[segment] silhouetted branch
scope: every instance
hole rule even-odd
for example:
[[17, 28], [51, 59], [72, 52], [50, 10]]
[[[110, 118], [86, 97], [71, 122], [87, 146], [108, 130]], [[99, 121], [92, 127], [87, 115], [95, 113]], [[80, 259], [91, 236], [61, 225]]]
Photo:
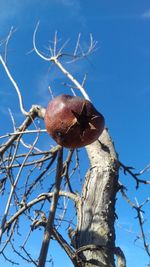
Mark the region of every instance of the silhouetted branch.
[[136, 199], [136, 204], [131, 201], [128, 197], [123, 188], [124, 187], [120, 187], [120, 192], [121, 190], [122, 195], [130, 206], [135, 210], [137, 214], [137, 218], [139, 223], [141, 234], [141, 235], [143, 242], [144, 247], [146, 252], [149, 257], [150, 257], [149, 243], [148, 245], [146, 239], [146, 238], [144, 230], [144, 224], [145, 220], [143, 218], [143, 211], [142, 209], [146, 203], [150, 202], [150, 198], [146, 199], [140, 206], [138, 202]]
[[136, 182], [136, 188], [138, 189], [139, 188], [139, 184], [141, 183], [146, 184], [150, 184], [150, 180], [146, 180], [140, 179], [137, 177], [142, 173], [135, 173], [132, 171], [134, 168], [129, 166], [125, 166], [122, 162], [119, 162], [120, 166], [123, 168], [125, 176], [127, 172], [128, 173], [133, 177]]

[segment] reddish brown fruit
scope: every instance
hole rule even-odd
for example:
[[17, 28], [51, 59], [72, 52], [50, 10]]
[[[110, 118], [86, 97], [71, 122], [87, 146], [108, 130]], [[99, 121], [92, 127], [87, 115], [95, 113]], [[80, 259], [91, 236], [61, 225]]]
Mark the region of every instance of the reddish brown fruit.
[[60, 95], [49, 102], [44, 118], [45, 124], [47, 131], [59, 145], [69, 148], [76, 148], [85, 146], [90, 144], [98, 139], [104, 128], [104, 117], [98, 112], [90, 101], [78, 97], [67, 95]]

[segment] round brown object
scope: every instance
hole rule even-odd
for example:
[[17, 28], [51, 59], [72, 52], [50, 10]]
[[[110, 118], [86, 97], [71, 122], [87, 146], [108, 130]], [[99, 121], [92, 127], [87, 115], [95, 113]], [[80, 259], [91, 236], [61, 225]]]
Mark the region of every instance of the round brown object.
[[104, 128], [104, 117], [98, 112], [90, 101], [83, 99], [79, 97], [67, 95], [64, 94], [57, 97], [50, 101], [46, 110], [45, 116], [44, 118], [45, 124], [47, 131], [58, 144], [65, 147], [70, 148], [76, 148], [85, 146], [90, 144], [98, 139]]

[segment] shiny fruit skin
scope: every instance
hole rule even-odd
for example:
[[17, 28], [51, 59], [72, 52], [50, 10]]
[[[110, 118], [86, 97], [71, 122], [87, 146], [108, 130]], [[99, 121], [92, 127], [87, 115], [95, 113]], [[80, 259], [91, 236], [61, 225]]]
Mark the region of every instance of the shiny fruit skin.
[[45, 115], [44, 120], [47, 131], [58, 144], [64, 147], [71, 148], [76, 148], [85, 146], [90, 144], [98, 139], [104, 128], [104, 119], [103, 115], [98, 112], [90, 101], [81, 98], [76, 96], [72, 96], [63, 94], [58, 96], [49, 102]]

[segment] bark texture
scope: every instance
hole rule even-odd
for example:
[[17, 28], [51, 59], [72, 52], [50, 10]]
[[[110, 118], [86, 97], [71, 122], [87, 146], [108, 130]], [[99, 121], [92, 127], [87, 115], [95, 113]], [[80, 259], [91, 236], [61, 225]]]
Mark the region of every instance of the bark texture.
[[77, 227], [73, 239], [74, 245], [77, 249], [77, 253], [82, 262], [81, 266], [90, 267], [100, 266], [103, 267], [114, 267], [115, 265], [114, 259], [115, 237], [114, 223], [115, 221], [115, 202], [117, 190], [118, 174], [118, 164], [117, 155], [114, 148], [113, 144], [106, 129], [105, 129], [99, 140], [90, 145], [86, 147], [88, 155], [90, 160], [91, 166], [86, 176], [86, 177], [77, 214], [78, 218], [78, 222]]

